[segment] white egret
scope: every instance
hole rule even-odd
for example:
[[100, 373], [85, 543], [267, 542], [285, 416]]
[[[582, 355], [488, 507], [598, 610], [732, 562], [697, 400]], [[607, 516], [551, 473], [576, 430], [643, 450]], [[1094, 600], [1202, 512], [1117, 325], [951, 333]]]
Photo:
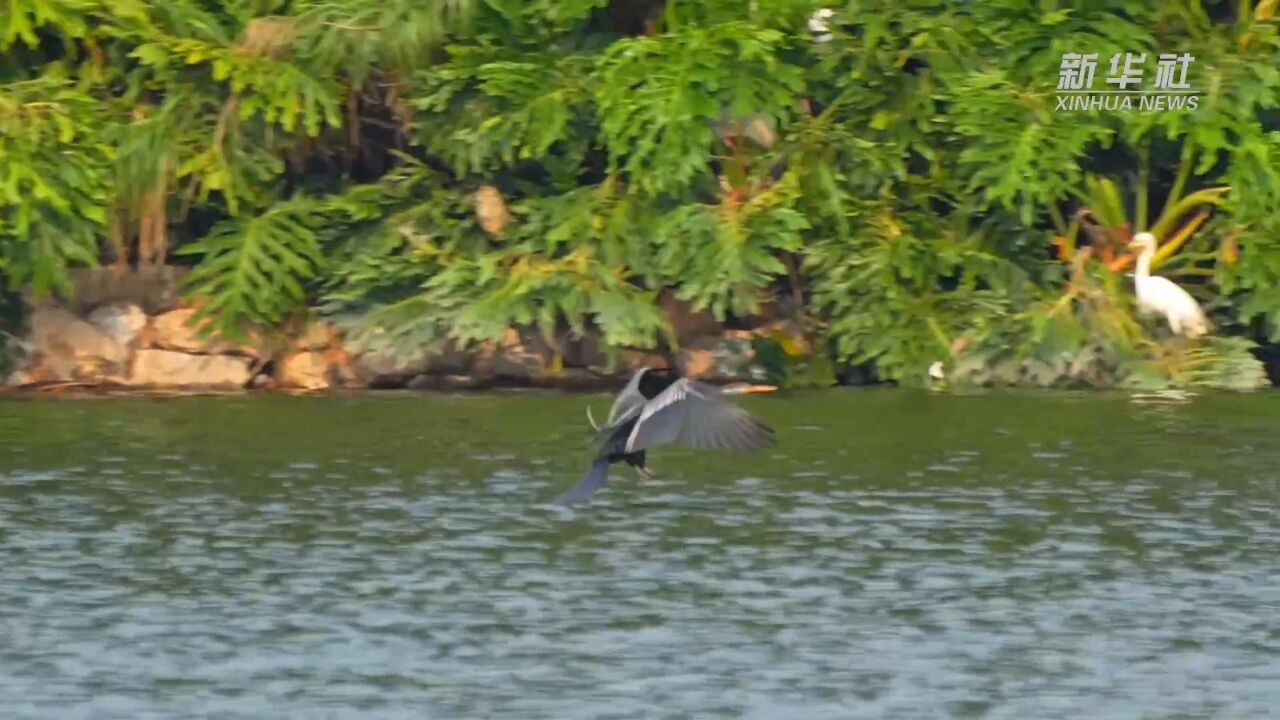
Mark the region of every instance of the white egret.
[[934, 380], [944, 380], [946, 377], [943, 361], [936, 361], [930, 365], [927, 371], [929, 377]]
[[1201, 307], [1189, 293], [1167, 278], [1150, 275], [1150, 267], [1157, 248], [1156, 238], [1150, 233], [1143, 232], [1135, 235], [1128, 248], [1140, 250], [1137, 261], [1135, 275], [1135, 293], [1139, 310], [1147, 314], [1163, 314], [1173, 332], [1193, 338], [1207, 334], [1211, 327]]
[[810, 32], [816, 42], [823, 43], [831, 41], [834, 36], [830, 29], [829, 22], [835, 17], [835, 12], [829, 8], [823, 7], [815, 11], [810, 17], [807, 24]]

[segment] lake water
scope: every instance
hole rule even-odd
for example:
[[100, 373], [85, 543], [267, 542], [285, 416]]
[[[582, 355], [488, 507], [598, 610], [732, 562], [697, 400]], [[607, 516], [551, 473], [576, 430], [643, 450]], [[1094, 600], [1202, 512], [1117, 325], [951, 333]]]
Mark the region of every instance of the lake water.
[[590, 454], [585, 405], [602, 417], [608, 396], [537, 393], [334, 397], [129, 398], [0, 402], [0, 712], [6, 718], [831, 718], [1280, 718], [1280, 395], [1206, 395], [1181, 404], [1093, 394], [939, 396], [902, 391], [853, 389], [752, 398], [746, 405], [779, 430], [779, 447], [754, 456], [702, 455], [674, 447], [649, 454], [658, 480], [644, 481], [622, 468], [590, 507], [568, 510], [546, 504], [581, 476]]

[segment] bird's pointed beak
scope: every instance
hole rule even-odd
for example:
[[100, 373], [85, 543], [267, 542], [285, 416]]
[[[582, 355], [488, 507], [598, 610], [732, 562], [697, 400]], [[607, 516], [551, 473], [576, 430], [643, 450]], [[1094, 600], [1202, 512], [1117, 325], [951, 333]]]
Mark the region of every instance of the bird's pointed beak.
[[1132, 250], [1138, 247], [1139, 243], [1135, 240], [1136, 241], [1130, 241], [1126, 246], [1126, 248]]
[[721, 391], [725, 394], [735, 394], [766, 393], [778, 390], [777, 386], [767, 385], [758, 385], [742, 383], [737, 383], [723, 387]]

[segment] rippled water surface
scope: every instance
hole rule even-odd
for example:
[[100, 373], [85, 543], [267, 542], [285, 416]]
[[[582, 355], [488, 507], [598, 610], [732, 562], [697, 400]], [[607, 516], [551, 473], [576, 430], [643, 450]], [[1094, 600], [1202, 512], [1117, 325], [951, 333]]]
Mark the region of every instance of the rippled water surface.
[[0, 715], [7, 718], [889, 718], [1280, 718], [1280, 396], [1205, 396], [1186, 403], [1139, 403], [1125, 396], [932, 396], [899, 391], [849, 391], [757, 398], [747, 405], [779, 430], [780, 446], [757, 456], [699, 455], [679, 448], [650, 453], [659, 480], [641, 481], [624, 469], [588, 509], [564, 510], [546, 502], [579, 478], [589, 453], [584, 406], [606, 409], [608, 397], [541, 394], [303, 398], [86, 399], [0, 402]]

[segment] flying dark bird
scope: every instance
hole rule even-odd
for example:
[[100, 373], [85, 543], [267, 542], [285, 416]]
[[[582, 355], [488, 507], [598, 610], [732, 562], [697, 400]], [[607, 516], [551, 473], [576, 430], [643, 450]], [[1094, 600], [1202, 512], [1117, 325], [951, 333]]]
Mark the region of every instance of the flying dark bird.
[[718, 388], [680, 376], [674, 370], [643, 368], [636, 372], [615, 400], [607, 422], [602, 426], [597, 426], [588, 409], [588, 419], [603, 440], [591, 467], [580, 482], [557, 499], [560, 504], [587, 500], [606, 483], [610, 464], [625, 462], [646, 477], [653, 477], [646, 464], [646, 451], [655, 446], [679, 441], [696, 449], [720, 449], [736, 451], [752, 451], [771, 445], [774, 441], [773, 430], [743, 410], [725, 401], [722, 397], [729, 395], [773, 391], [773, 386], [738, 384]]

